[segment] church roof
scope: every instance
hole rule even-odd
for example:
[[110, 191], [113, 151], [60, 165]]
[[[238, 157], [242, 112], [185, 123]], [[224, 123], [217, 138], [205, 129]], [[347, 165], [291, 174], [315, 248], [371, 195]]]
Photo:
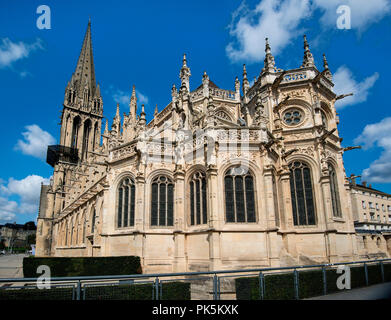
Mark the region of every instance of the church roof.
[[[209, 80], [209, 87], [219, 88], [213, 81]], [[202, 84], [193, 91], [196, 91], [201, 88], [202, 88], [203, 84]]]

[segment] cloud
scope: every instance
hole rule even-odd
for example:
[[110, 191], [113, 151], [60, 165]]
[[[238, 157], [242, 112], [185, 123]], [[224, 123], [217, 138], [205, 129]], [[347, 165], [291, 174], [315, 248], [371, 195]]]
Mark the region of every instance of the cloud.
[[362, 175], [362, 179], [370, 182], [387, 183], [391, 183], [391, 117], [387, 117], [377, 123], [366, 125], [362, 133], [353, 142], [357, 144], [363, 144], [363, 149], [368, 150], [374, 147], [382, 148], [383, 150], [379, 158], [371, 163], [369, 167], [363, 170]]
[[379, 74], [376, 72], [372, 75], [359, 82], [356, 81], [351, 71], [345, 66], [340, 66], [333, 76], [334, 88], [334, 92], [338, 94], [344, 94], [353, 93], [354, 95], [345, 98], [336, 102], [335, 105], [337, 109], [342, 109], [348, 105], [352, 105], [364, 102], [366, 101], [369, 94], [370, 89], [372, 88], [379, 77]]
[[[50, 182], [50, 178], [46, 178], [36, 175], [30, 175], [22, 179], [18, 180], [11, 177], [6, 185], [4, 183], [0, 185], [0, 223], [14, 221], [17, 217], [18, 214], [29, 214], [36, 215], [38, 214], [38, 210], [41, 186], [41, 183], [47, 184]], [[19, 201], [11, 200], [11, 197], [17, 197]]]
[[390, 13], [390, 0], [275, 0], [262, 0], [251, 10], [244, 1], [241, 4], [233, 13], [231, 22], [229, 26], [229, 33], [233, 40], [226, 45], [226, 52], [229, 58], [234, 62], [242, 60], [246, 60], [250, 62], [261, 61], [264, 57], [264, 39], [268, 36], [273, 53], [277, 55], [296, 38], [302, 35], [305, 31], [302, 25], [303, 22], [313, 17], [315, 13], [319, 13], [321, 32], [329, 31], [330, 28], [338, 30], [336, 25], [338, 17], [337, 8], [341, 5], [348, 5], [351, 10], [351, 27], [361, 32], [373, 23], [377, 22]]
[[37, 125], [33, 124], [34, 125], [29, 125], [25, 127], [28, 130], [22, 133], [25, 141], [19, 139], [15, 147], [15, 150], [20, 150], [24, 154], [33, 156], [45, 161], [46, 157], [47, 150], [47, 146], [55, 143], [54, 137], [49, 133], [43, 130]]
[[229, 34], [237, 40], [229, 43], [226, 48], [226, 52], [230, 59], [234, 61], [243, 60], [258, 61], [264, 58], [264, 40], [267, 36], [275, 56], [298, 35], [299, 25], [302, 20], [310, 17], [311, 13], [310, 0], [288, 0], [284, 1], [278, 0], [263, 0], [256, 6], [254, 10], [250, 10], [243, 1], [241, 5], [233, 14], [231, 23], [229, 27]]
[[[19, 60], [23, 59], [28, 57], [31, 52], [39, 49], [43, 49], [41, 40], [37, 39], [34, 43], [30, 44], [22, 42], [21, 41], [17, 43], [12, 41], [8, 38], [2, 38], [0, 44], [0, 69], [13, 66], [11, 65]], [[23, 72], [20, 76], [27, 75], [27, 73]]]

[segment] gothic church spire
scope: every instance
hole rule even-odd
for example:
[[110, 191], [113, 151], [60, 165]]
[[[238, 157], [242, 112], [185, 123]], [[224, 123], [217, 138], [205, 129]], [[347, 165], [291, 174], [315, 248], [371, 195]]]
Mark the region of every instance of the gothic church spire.
[[96, 87], [95, 72], [93, 58], [93, 54], [91, 34], [91, 21], [89, 21], [86, 32], [84, 38], [82, 48], [80, 54], [75, 71], [72, 76], [71, 82], [76, 86], [76, 90], [78, 91], [80, 97], [84, 88], [87, 87], [89, 90], [89, 96], [92, 97], [95, 95]]

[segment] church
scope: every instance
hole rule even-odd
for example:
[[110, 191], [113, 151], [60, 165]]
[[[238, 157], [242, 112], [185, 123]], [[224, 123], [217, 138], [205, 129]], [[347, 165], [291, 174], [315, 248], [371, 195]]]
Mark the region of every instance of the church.
[[[192, 86], [190, 65], [185, 54], [179, 68], [180, 85], [171, 87], [171, 101], [160, 111], [156, 108], [152, 120], [147, 124], [144, 105], [139, 106], [134, 85], [127, 113], [120, 115], [119, 105], [110, 127], [107, 121], [103, 124], [103, 103], [100, 88], [95, 78], [90, 22], [89, 22], [75, 70], [66, 86], [61, 117], [60, 144], [48, 147], [47, 160], [54, 170], [50, 185], [42, 185], [38, 220], [36, 256], [140, 256], [144, 273], [220, 270], [340, 262], [361, 259], [352, 206], [350, 184], [345, 172], [343, 154], [351, 148], [342, 148], [338, 130], [339, 120], [334, 103], [346, 96], [333, 93], [333, 75], [323, 54], [323, 70], [317, 70], [306, 36], [304, 36], [304, 57], [301, 65], [289, 70], [278, 69], [267, 38], [264, 64], [255, 80], [250, 82], [244, 64], [242, 78], [232, 79], [232, 89], [222, 89], [211, 80], [206, 72]], [[379, 255], [388, 258], [387, 249]]]

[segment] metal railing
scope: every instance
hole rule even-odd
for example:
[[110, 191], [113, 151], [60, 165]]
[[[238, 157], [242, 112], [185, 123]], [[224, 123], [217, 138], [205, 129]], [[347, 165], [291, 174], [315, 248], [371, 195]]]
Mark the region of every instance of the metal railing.
[[[222, 280], [241, 278], [258, 277], [258, 283], [259, 299], [264, 299], [266, 295], [266, 277], [280, 273], [293, 275], [293, 283], [294, 299], [300, 299], [300, 270], [321, 271], [321, 281], [323, 285], [322, 295], [328, 294], [327, 271], [342, 265], [349, 266], [363, 266], [365, 282], [366, 287], [370, 284], [368, 266], [379, 266], [381, 282], [391, 281], [391, 278], [385, 278], [384, 264], [391, 264], [391, 259], [377, 259], [371, 260], [311, 265], [305, 265], [274, 268], [261, 268], [234, 270], [226, 270], [195, 272], [147, 274], [100, 276], [56, 277], [50, 278], [50, 292], [45, 292], [46, 296], [41, 293], [40, 298], [44, 296], [48, 298], [82, 300], [116, 298], [124, 296], [128, 298], [138, 300], [137, 290], [143, 294], [143, 299], [157, 300], [165, 299], [164, 285], [172, 282], [187, 283], [191, 285], [191, 299], [196, 298], [197, 287], [204, 295], [203, 299], [221, 300], [221, 284]], [[0, 280], [0, 299], [12, 299], [17, 290], [23, 290], [25, 299], [29, 297], [29, 290], [38, 288], [37, 281], [41, 278], [6, 278]], [[34, 292], [42, 292], [45, 290], [35, 290]], [[58, 296], [53, 295], [58, 292]]]

